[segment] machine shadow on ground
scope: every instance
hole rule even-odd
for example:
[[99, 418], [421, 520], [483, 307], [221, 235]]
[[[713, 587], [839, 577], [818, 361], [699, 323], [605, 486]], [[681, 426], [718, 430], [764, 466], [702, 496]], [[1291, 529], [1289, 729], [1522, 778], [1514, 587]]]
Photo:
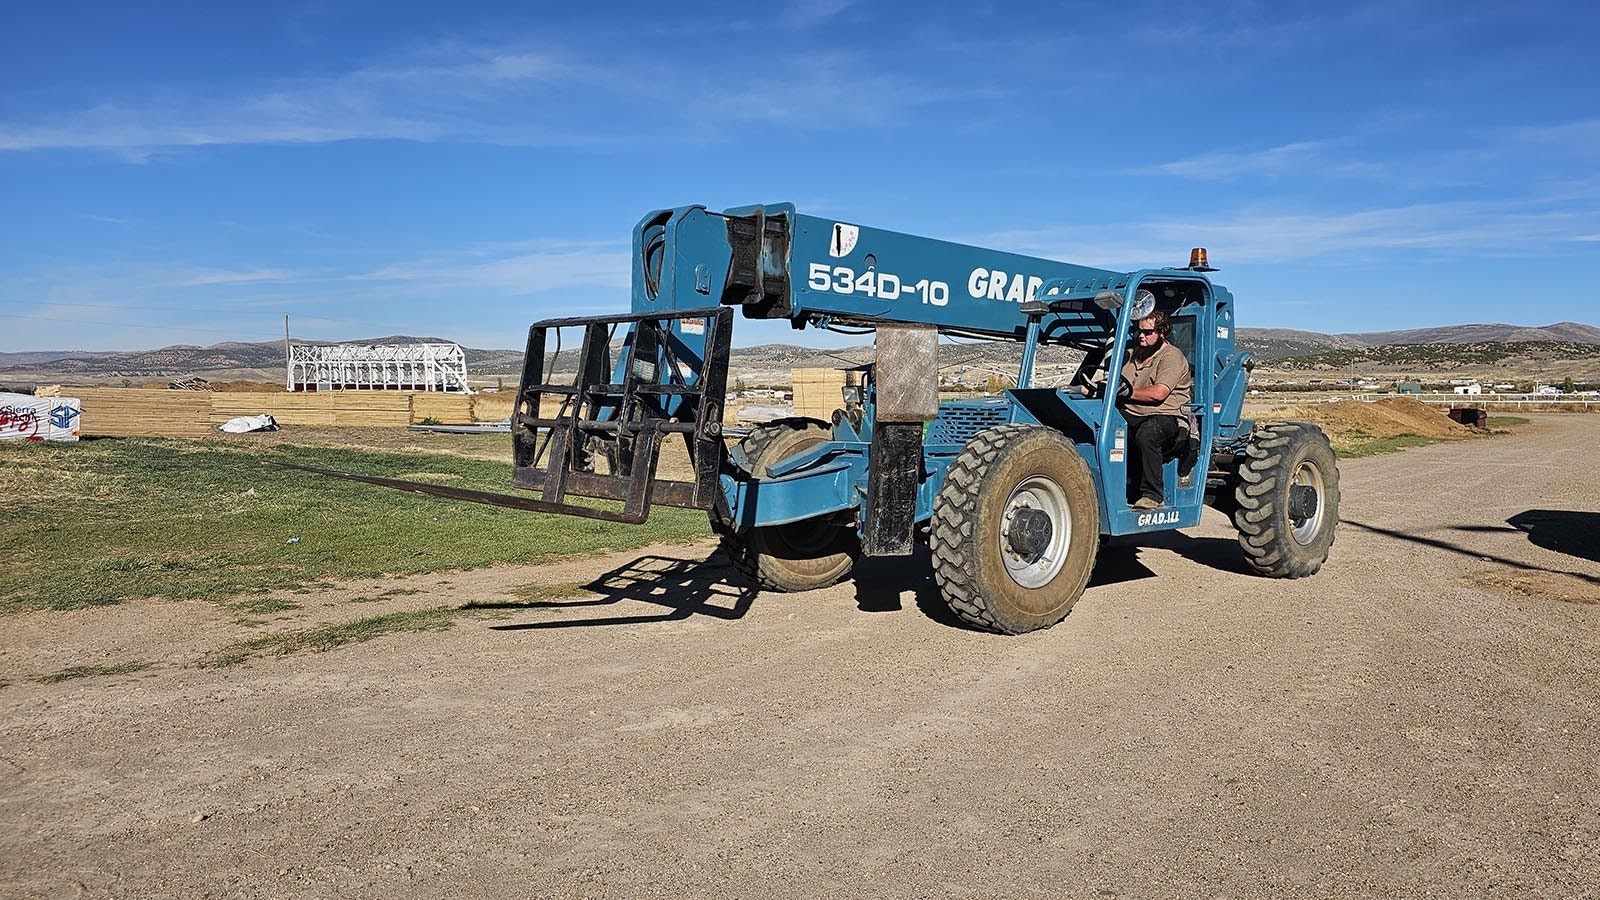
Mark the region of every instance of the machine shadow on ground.
[[1530, 541], [1539, 547], [1593, 562], [1600, 562], [1600, 513], [1583, 511], [1532, 509], [1511, 516], [1507, 521], [1510, 526], [1527, 534]]
[[746, 616], [758, 592], [734, 583], [736, 573], [720, 550], [704, 561], [646, 555], [605, 573], [581, 587], [598, 597], [484, 604], [480, 608], [559, 611], [618, 608], [631, 601], [665, 607], [663, 613], [555, 619], [494, 626], [490, 630], [506, 631], [641, 624], [684, 620], [697, 615], [732, 621]]
[[[955, 615], [944, 601], [934, 578], [931, 557], [927, 546], [919, 544], [912, 556], [895, 558], [861, 558], [856, 565], [853, 578], [857, 607], [865, 613], [900, 612], [904, 607], [902, 597], [909, 591], [918, 610], [936, 623], [964, 630], [978, 630]], [[1168, 550], [1188, 560], [1217, 570], [1247, 574], [1236, 540], [1220, 538], [1197, 538], [1178, 532], [1165, 532], [1109, 540], [1100, 547], [1086, 591], [1156, 577], [1156, 573], [1139, 559], [1140, 549], [1151, 548]]]
[[[1593, 560], [1599, 558], [1594, 553], [1594, 537], [1566, 530], [1596, 527], [1595, 514], [1551, 511], [1530, 511], [1516, 515], [1507, 521], [1515, 522], [1534, 513], [1555, 515], [1560, 518], [1547, 519], [1536, 516], [1534, 520], [1542, 523], [1557, 522], [1556, 526], [1545, 524], [1527, 527], [1466, 525], [1452, 526], [1450, 530], [1472, 533], [1526, 533], [1535, 545], [1565, 554]], [[1515, 569], [1569, 576], [1593, 584], [1600, 584], [1600, 578], [1590, 574], [1528, 563], [1501, 556], [1484, 549], [1345, 519], [1340, 525], [1361, 529], [1376, 534], [1476, 558]], [[1582, 522], [1586, 516], [1589, 524]]]
[[[1234, 538], [1196, 537], [1177, 531], [1148, 533], [1111, 540], [1101, 550], [1102, 567], [1108, 554], [1123, 552], [1137, 553], [1140, 548], [1151, 548], [1167, 550], [1191, 562], [1215, 570], [1237, 574], [1251, 574], [1245, 563], [1238, 541]], [[1101, 567], [1097, 567], [1095, 578], [1089, 584], [1093, 587], [1099, 580]], [[1140, 565], [1144, 572], [1137, 577], [1149, 577], [1151, 573]]]
[[[944, 601], [934, 577], [931, 556], [926, 546], [919, 544], [912, 556], [896, 558], [862, 558], [856, 565], [853, 581], [858, 608], [865, 613], [899, 612], [904, 608], [902, 597], [907, 590], [913, 593], [913, 601], [918, 611], [936, 623], [961, 630], [981, 631], [955, 615]], [[1138, 561], [1137, 546], [1113, 544], [1102, 548], [1086, 589], [1155, 577], [1155, 573]]]
[[945, 626], [966, 630], [977, 630], [955, 615], [944, 601], [933, 576], [931, 555], [926, 545], [918, 544], [910, 557], [877, 558], [863, 557], [856, 564], [853, 580], [857, 605], [862, 612], [871, 613], [897, 612], [903, 610], [902, 597], [907, 590], [913, 592], [913, 602], [917, 609], [931, 620]]

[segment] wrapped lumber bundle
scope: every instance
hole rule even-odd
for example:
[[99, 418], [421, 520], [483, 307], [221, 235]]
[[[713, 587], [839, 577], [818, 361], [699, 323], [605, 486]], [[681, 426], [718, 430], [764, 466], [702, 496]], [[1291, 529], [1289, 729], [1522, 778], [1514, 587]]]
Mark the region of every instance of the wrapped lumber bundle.
[[85, 435], [110, 436], [204, 437], [211, 433], [211, 393], [201, 392], [105, 387], [65, 387], [63, 392], [81, 401], [81, 433]]
[[21, 440], [77, 441], [79, 437], [80, 407], [78, 399], [55, 396], [41, 396], [4, 392], [0, 392], [0, 441]]
[[334, 392], [220, 392], [211, 394], [210, 420], [215, 426], [240, 416], [271, 415], [280, 426], [366, 427], [403, 427], [410, 423], [410, 394], [404, 392], [338, 391]]
[[794, 415], [829, 421], [833, 411], [843, 406], [842, 390], [848, 382], [846, 377], [851, 374], [844, 370], [832, 368], [796, 368], [791, 370]]
[[470, 424], [474, 422], [473, 407], [475, 397], [458, 393], [426, 392], [411, 393], [410, 422], [414, 424], [427, 420], [443, 424]]

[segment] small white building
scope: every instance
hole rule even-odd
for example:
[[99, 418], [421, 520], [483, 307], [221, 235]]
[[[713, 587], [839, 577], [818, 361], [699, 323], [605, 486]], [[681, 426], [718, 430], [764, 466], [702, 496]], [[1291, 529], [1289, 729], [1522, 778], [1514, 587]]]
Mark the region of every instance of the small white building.
[[1475, 382], [1459, 385], [1453, 387], [1454, 394], [1461, 395], [1477, 395], [1482, 393], [1481, 384]]

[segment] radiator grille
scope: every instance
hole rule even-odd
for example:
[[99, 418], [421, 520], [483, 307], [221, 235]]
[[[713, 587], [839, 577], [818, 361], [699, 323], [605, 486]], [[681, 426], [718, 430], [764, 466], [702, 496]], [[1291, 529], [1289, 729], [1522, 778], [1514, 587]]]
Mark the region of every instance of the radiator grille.
[[997, 397], [994, 401], [966, 401], [942, 405], [939, 417], [932, 422], [926, 438], [928, 443], [940, 443], [963, 444], [980, 431], [1006, 424], [1010, 419], [1010, 403]]

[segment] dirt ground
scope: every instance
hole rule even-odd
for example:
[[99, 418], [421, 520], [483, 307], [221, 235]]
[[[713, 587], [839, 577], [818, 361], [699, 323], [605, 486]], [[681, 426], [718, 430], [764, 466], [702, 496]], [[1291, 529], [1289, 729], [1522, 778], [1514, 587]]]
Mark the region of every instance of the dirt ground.
[[[1244, 575], [1230, 526], [1213, 513], [1195, 530], [1109, 544], [1085, 597], [1057, 628], [1013, 639], [961, 630], [941, 608], [925, 559], [864, 562], [855, 581], [804, 595], [741, 594], [708, 543], [540, 568], [499, 569], [338, 586], [272, 623], [283, 628], [467, 601], [505, 604], [501, 618], [461, 618], [451, 630], [388, 635], [360, 645], [205, 669], [197, 663], [243, 633], [234, 613], [206, 603], [143, 603], [98, 610], [10, 616], [0, 629], [0, 824], [0, 895], [8, 897], [1224, 897], [1596, 897], [1600, 886], [1600, 484], [1600, 416], [1540, 416], [1514, 436], [1437, 445], [1343, 463], [1343, 521], [1331, 561], [1317, 577], [1281, 582]], [[113, 666], [133, 659], [150, 669], [46, 684], [32, 679], [76, 665]], [[527, 585], [558, 586], [530, 605]]]

